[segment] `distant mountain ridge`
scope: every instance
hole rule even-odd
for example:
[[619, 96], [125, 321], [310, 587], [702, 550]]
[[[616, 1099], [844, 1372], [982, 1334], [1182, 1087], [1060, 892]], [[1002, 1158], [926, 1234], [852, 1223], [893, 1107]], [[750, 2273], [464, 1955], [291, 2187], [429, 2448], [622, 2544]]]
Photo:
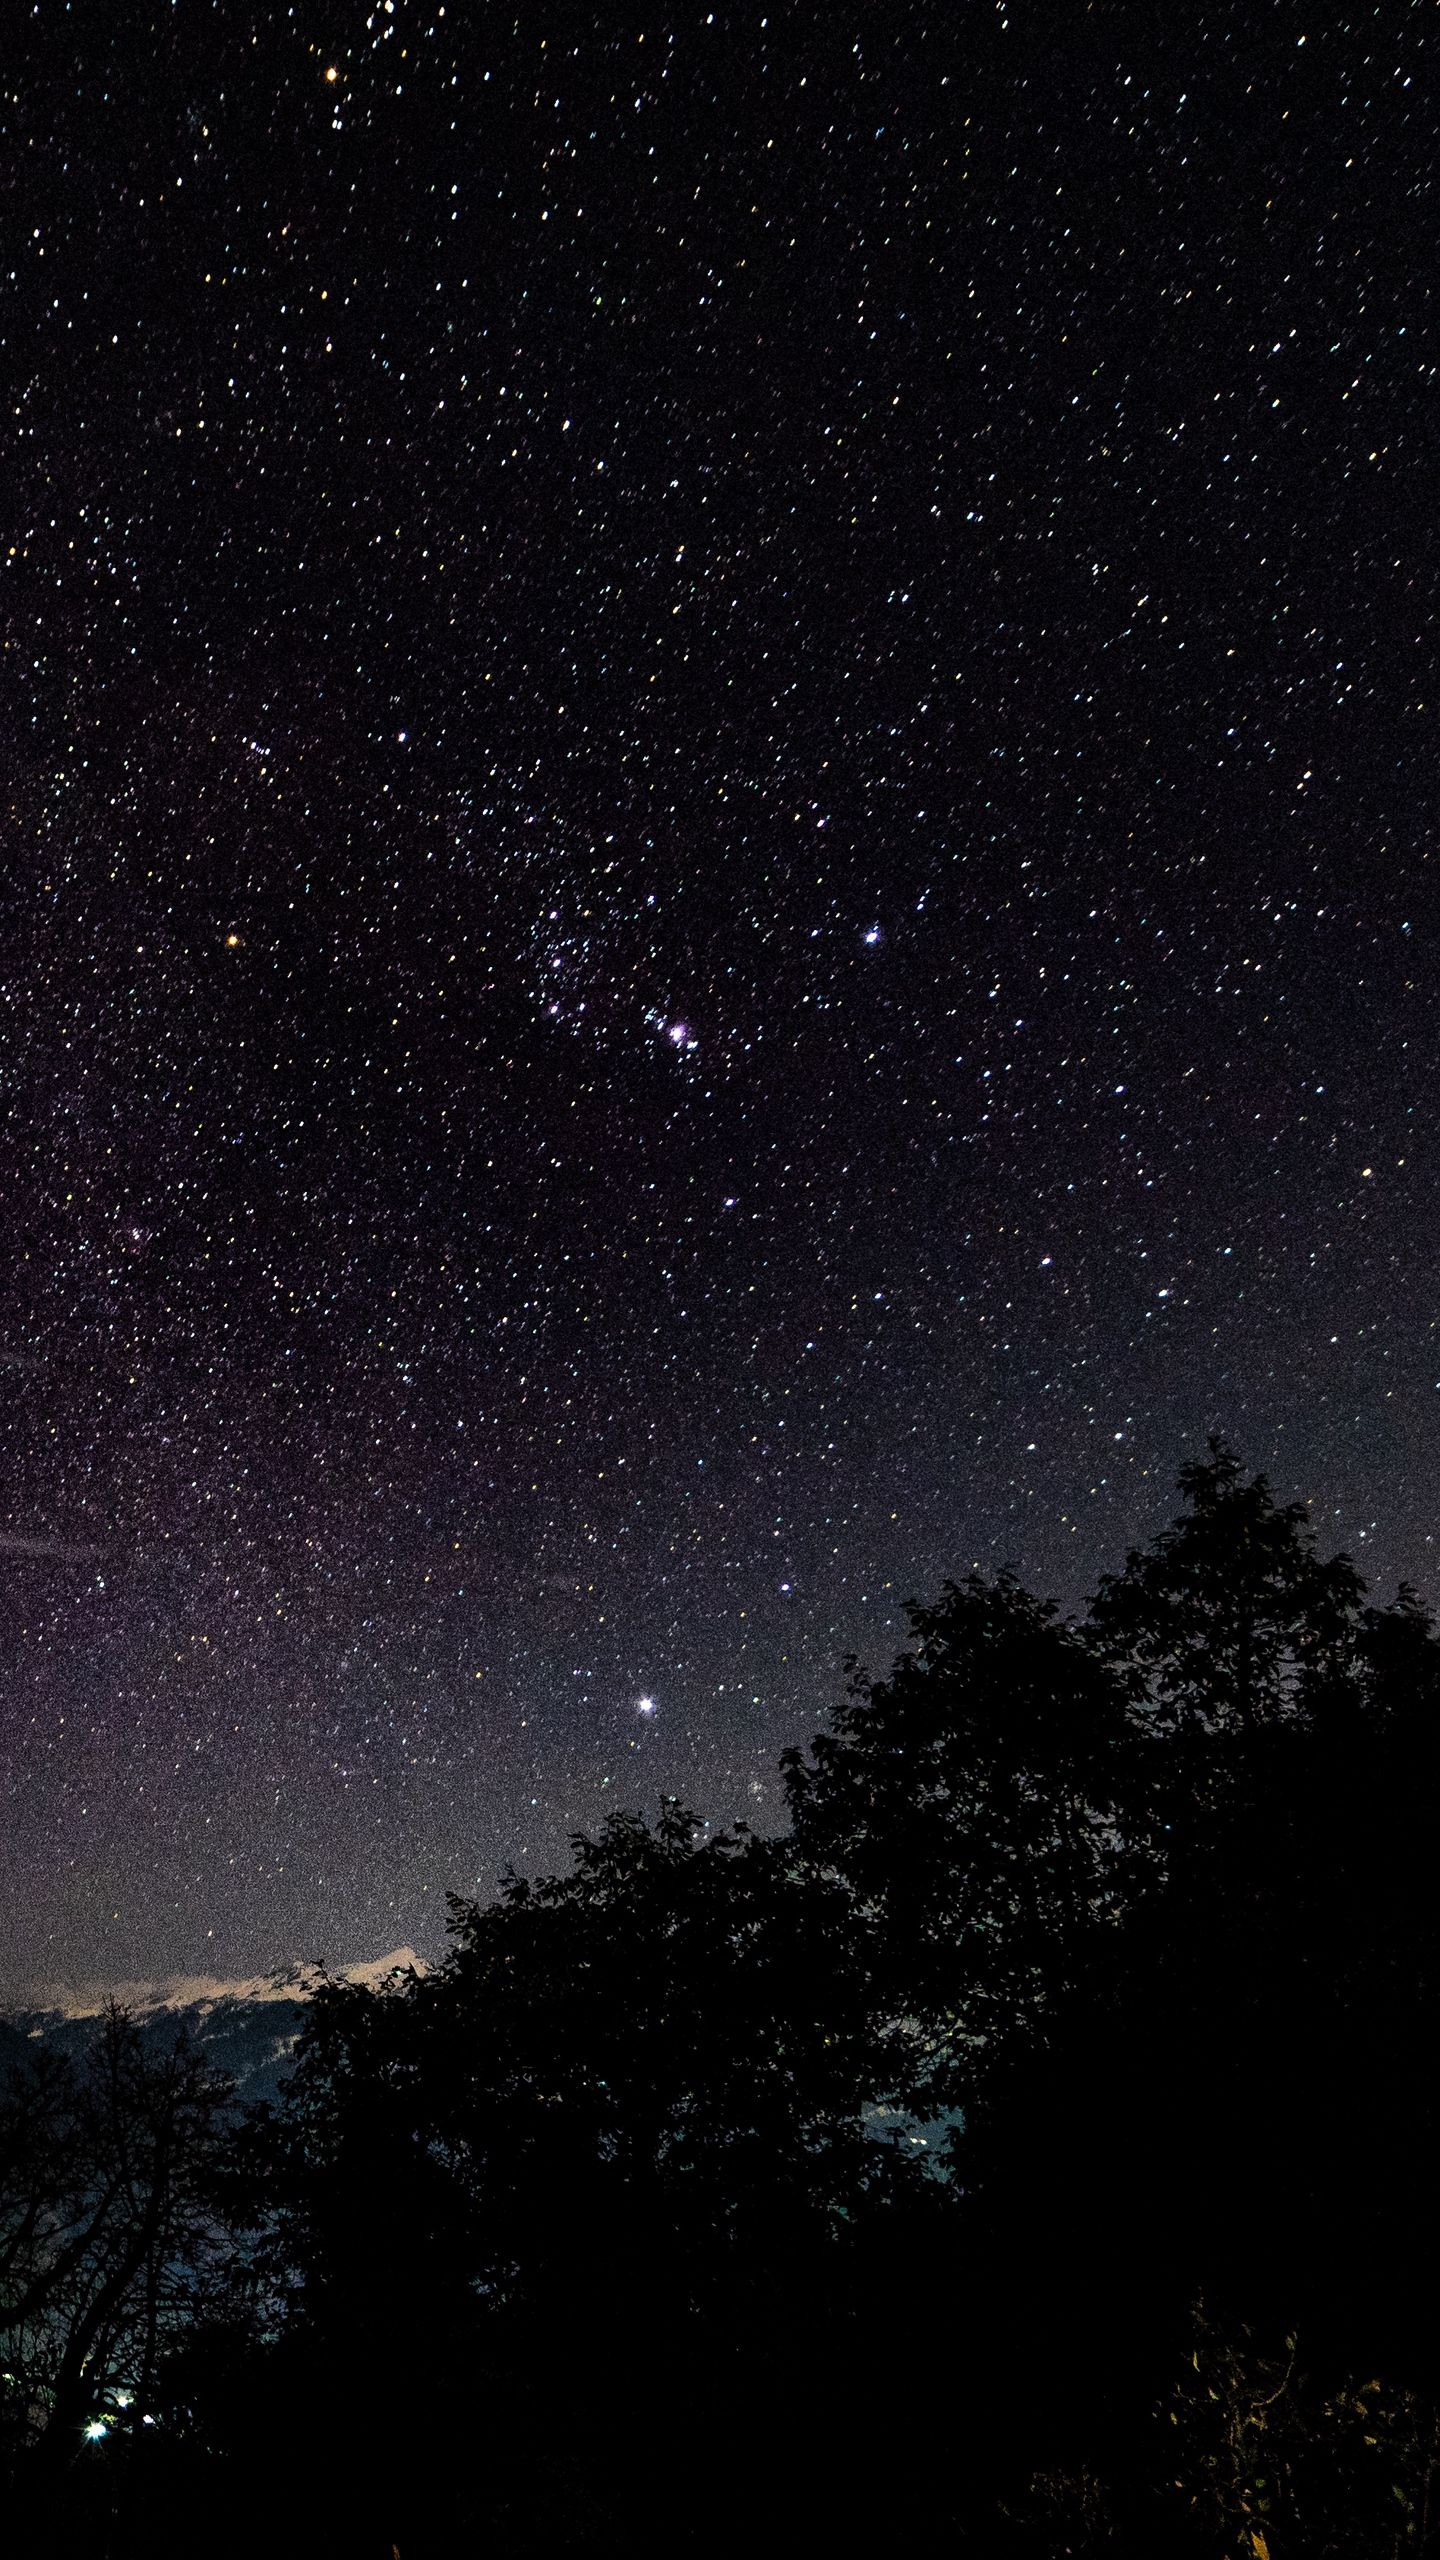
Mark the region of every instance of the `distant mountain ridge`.
[[0, 2075], [37, 2040], [81, 2060], [109, 2003], [114, 2002], [132, 2014], [147, 2037], [158, 2043], [182, 2027], [215, 2068], [233, 2081], [237, 2098], [249, 2102], [274, 2098], [303, 2025], [307, 2001], [321, 1980], [334, 1979], [375, 1988], [398, 1974], [428, 1972], [427, 1962], [407, 1945], [376, 1958], [333, 1968], [317, 1963], [296, 1963], [244, 1979], [179, 1974], [149, 1981], [38, 1986], [26, 2004], [13, 2006], [0, 2017]]
[[[176, 1974], [149, 1980], [80, 1984], [39, 1984], [23, 2004], [24, 2015], [48, 2015], [72, 2021], [100, 2015], [112, 2001], [141, 2017], [159, 2010], [210, 2008], [224, 2001], [263, 2003], [305, 1999], [321, 1979], [331, 1978], [374, 1987], [396, 1973], [429, 1971], [428, 1963], [407, 1945], [379, 1957], [332, 1968], [318, 1961], [297, 1962], [252, 1977], [228, 1978], [197, 1974]], [[23, 2013], [19, 2003], [6, 2012], [13, 2017]]]

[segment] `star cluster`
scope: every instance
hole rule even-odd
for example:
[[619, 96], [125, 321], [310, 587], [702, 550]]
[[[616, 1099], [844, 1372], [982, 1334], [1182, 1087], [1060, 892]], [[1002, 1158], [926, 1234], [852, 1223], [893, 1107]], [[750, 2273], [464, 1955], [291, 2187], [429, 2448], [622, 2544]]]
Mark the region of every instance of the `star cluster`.
[[610, 1805], [679, 1790], [711, 1821], [769, 1818], [775, 1754], [822, 1715], [852, 1650], [884, 1663], [911, 1593], [1003, 1560], [1069, 1599], [1164, 1516], [1175, 1469], [1218, 1426], [1383, 1582], [1428, 1576], [1440, 1405], [1436, 1248], [1434, 297], [1428, 11], [1154, 10], [786, 11], [160, 6], [38, 6], [7, 50], [8, 225], [0, 308], [8, 447], [0, 578], [6, 749], [0, 1085], [0, 1604], [13, 1979], [436, 1944], [446, 1887], [484, 1891], [503, 1862], [550, 1862]]

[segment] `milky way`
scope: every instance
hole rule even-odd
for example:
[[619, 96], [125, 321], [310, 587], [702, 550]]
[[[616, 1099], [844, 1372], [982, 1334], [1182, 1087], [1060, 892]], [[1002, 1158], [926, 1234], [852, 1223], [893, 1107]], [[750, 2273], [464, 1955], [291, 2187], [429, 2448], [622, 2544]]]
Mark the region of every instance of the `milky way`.
[[555, 1859], [609, 1807], [679, 1791], [710, 1821], [774, 1816], [774, 1763], [945, 1573], [1006, 1562], [1069, 1602], [1166, 1516], [1176, 1469], [1217, 1426], [1381, 1582], [1428, 1579], [1440, 1411], [1435, 1190], [1435, 252], [1427, 9], [1153, 8], [691, 11], [94, 5], [42, 4], [8, 31], [0, 311], [4, 393], [0, 1480], [7, 1978], [231, 1967], [440, 1941], [444, 1892]]

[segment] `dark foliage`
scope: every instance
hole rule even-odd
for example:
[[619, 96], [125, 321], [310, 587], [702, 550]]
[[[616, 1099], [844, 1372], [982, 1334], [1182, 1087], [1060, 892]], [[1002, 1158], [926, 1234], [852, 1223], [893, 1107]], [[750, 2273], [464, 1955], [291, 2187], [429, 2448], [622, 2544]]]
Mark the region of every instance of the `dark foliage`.
[[192, 2329], [224, 2240], [216, 2215], [216, 2185], [227, 2090], [182, 2037], [167, 2048], [147, 2046], [130, 2019], [112, 2007], [83, 2069], [41, 2047], [7, 2058], [0, 2116], [0, 2456], [13, 2532], [32, 2532], [39, 2548], [53, 2538], [53, 2509], [72, 2502], [93, 2527], [97, 2513], [86, 2493], [101, 2463], [83, 2469], [79, 2458], [118, 2431], [129, 2437], [155, 2425], [166, 2358]]
[[[49, 2548], [162, 2553], [233, 2548], [434, 2556], [503, 2546], [578, 2552], [926, 2543], [977, 2553], [1168, 2552], [1272, 2560], [1426, 2552], [1440, 2544], [1435, 2408], [1436, 1805], [1440, 1646], [1413, 1594], [1372, 1610], [1348, 1561], [1318, 1557], [1303, 1517], [1217, 1448], [1183, 1479], [1184, 1514], [1069, 1626], [1010, 1581], [947, 1586], [886, 1681], [856, 1680], [829, 1733], [787, 1760], [788, 1833], [712, 1837], [677, 1803], [577, 1842], [572, 1872], [455, 1907], [446, 1964], [375, 1992], [330, 1984], [316, 1997], [287, 2094], [214, 2151], [213, 2100], [179, 2055], [165, 2080], [113, 2024], [118, 2112], [147, 2127], [121, 2210], [89, 2098], [41, 2063], [6, 2103], [1, 2230], [14, 2335], [37, 2284], [50, 2364], [32, 2354], [8, 2440], [16, 2495], [45, 2496]], [[105, 2441], [84, 2441], [64, 2340], [85, 2333], [86, 2406], [111, 2413]], [[120, 2371], [140, 2373], [148, 2435], [114, 2409]]]

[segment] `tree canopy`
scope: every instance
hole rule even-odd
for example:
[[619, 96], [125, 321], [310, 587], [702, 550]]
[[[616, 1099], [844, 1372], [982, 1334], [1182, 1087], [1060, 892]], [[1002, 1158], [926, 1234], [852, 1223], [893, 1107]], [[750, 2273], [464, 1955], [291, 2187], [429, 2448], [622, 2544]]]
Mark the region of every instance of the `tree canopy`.
[[1424, 2550], [1438, 2528], [1434, 2416], [1437, 1638], [1413, 1593], [1374, 1608], [1348, 1559], [1319, 1555], [1304, 1514], [1216, 1446], [1182, 1478], [1182, 1514], [1068, 1621], [1009, 1578], [946, 1583], [885, 1678], [855, 1675], [826, 1732], [786, 1756], [784, 1830], [712, 1832], [681, 1804], [617, 1814], [558, 1877], [505, 1878], [493, 1902], [454, 1901], [446, 1960], [374, 1991], [331, 1982], [316, 1995], [284, 2099], [219, 2139], [218, 2096], [190, 2057], [147, 2060], [117, 2016], [84, 2089], [40, 2057], [12, 2080], [0, 2121], [0, 2311], [21, 2348], [5, 2410], [11, 2483], [93, 2534], [102, 2473], [111, 2550], [179, 2550], [194, 2498], [212, 2500], [209, 2549], [284, 2525], [298, 2548], [441, 2554], [524, 2533], [537, 2549], [600, 2551], [943, 2534], [964, 2551], [1349, 2555]]

